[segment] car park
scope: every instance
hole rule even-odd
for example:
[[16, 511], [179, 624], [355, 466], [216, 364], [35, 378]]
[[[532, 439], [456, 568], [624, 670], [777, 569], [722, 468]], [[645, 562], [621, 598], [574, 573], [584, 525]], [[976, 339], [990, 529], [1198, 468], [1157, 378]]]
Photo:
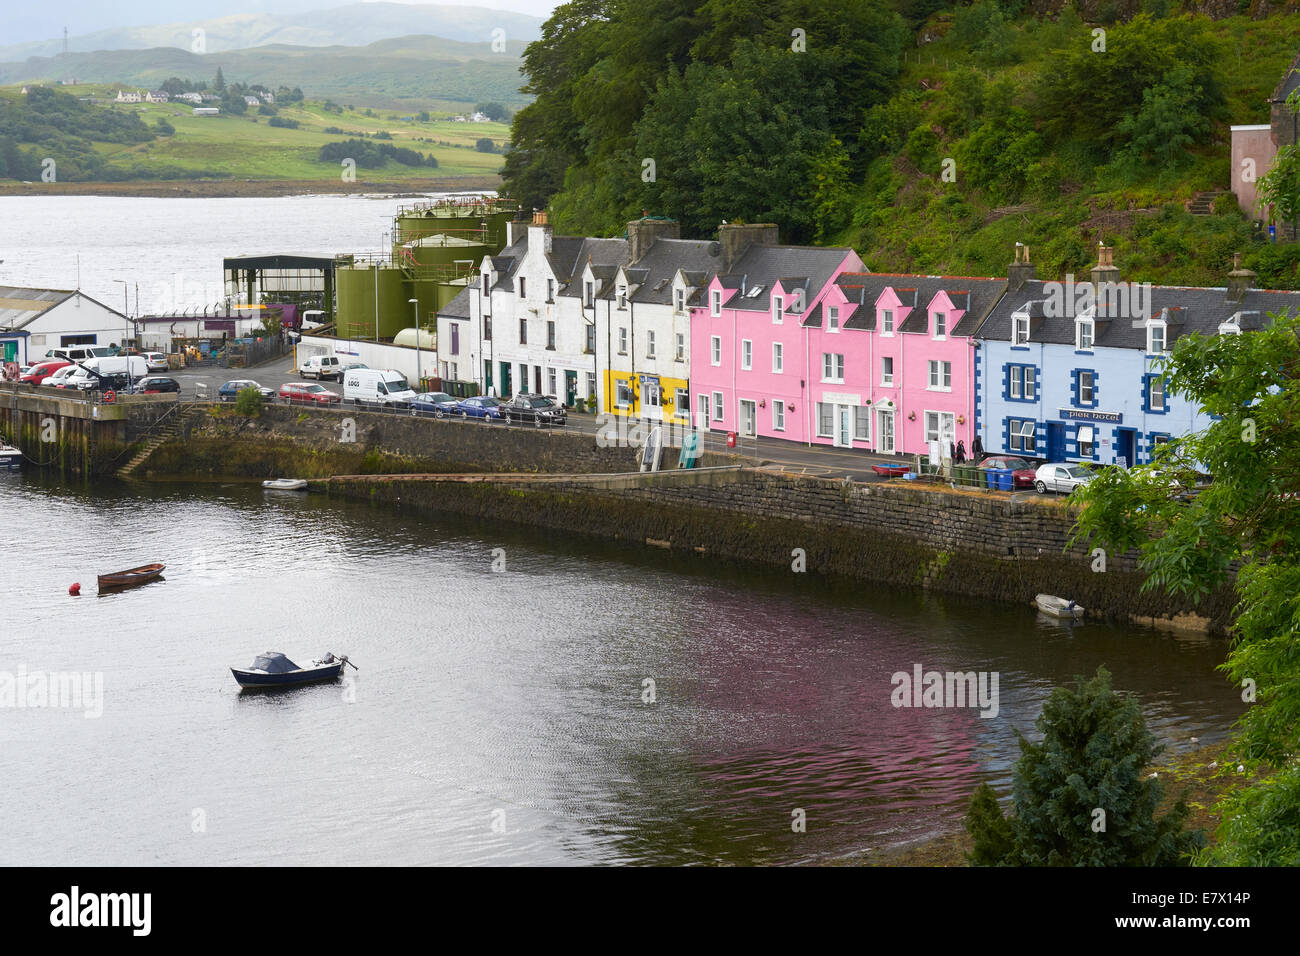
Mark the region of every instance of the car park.
[[503, 417], [498, 399], [490, 396], [476, 396], [459, 401], [454, 408], [454, 414], [458, 415], [463, 418], [478, 418], [485, 422], [502, 421]]
[[1042, 465], [1037, 469], [1034, 486], [1040, 494], [1045, 494], [1051, 492], [1070, 493], [1093, 479], [1096, 475], [1084, 465], [1076, 462], [1057, 462]]
[[176, 393], [181, 392], [181, 385], [176, 379], [162, 376], [152, 376], [139, 380], [131, 390], [135, 393], [145, 394]]
[[77, 366], [69, 364], [59, 368], [45, 378], [41, 384], [47, 387], [65, 387], [68, 379], [77, 370]]
[[441, 418], [456, 413], [456, 409], [459, 399], [444, 392], [427, 392], [417, 394], [409, 403], [411, 415], [426, 414], [431, 414], [435, 417]]
[[341, 403], [342, 399], [338, 394], [329, 390], [318, 384], [295, 383], [291, 382], [281, 386], [279, 390], [279, 398], [283, 401], [290, 404], [321, 405]]
[[33, 365], [27, 373], [20, 377], [20, 382], [37, 385], [45, 383], [47, 379], [63, 368], [74, 368], [69, 361], [62, 359], [54, 359], [39, 362]]
[[984, 470], [993, 469], [1012, 471], [1013, 484], [1015, 488], [1035, 488], [1037, 467], [1036, 463], [1022, 457], [993, 455], [985, 458], [977, 467]]
[[343, 375], [342, 364], [336, 356], [313, 356], [299, 366], [299, 375], [305, 378], [313, 378], [319, 380], [328, 378], [342, 381]]
[[505, 421], [532, 424], [539, 427], [566, 424], [567, 416], [564, 408], [551, 399], [537, 394], [520, 393], [508, 402], [501, 404], [500, 408]]
[[276, 390], [261, 385], [257, 382], [252, 380], [232, 380], [222, 384], [217, 390], [217, 402], [235, 402], [240, 391], [249, 388], [255, 388], [259, 391], [264, 401], [274, 401], [276, 394]]

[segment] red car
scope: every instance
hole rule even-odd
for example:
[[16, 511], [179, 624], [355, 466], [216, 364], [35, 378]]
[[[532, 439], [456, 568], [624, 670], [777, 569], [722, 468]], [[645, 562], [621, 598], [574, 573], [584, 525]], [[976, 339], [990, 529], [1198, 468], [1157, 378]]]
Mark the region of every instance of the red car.
[[294, 383], [290, 382], [281, 386], [278, 393], [280, 400], [290, 404], [337, 404], [342, 402], [341, 396], [315, 383]]
[[1035, 484], [1037, 467], [1035, 463], [1022, 457], [1012, 456], [992, 456], [985, 459], [977, 466], [981, 469], [1012, 469], [1013, 484], [1015, 488], [1034, 488]]
[[20, 378], [19, 382], [37, 385], [42, 384], [44, 380], [60, 368], [73, 364], [65, 360], [56, 359], [41, 362], [31, 367], [28, 373]]

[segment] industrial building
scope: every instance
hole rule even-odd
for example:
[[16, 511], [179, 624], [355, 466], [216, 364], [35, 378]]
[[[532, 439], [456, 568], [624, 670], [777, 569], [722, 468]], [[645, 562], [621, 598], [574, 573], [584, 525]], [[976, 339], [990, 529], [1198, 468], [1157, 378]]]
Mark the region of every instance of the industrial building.
[[0, 286], [0, 361], [29, 364], [43, 357], [49, 349], [74, 345], [113, 346], [130, 340], [134, 333], [131, 321], [122, 313], [76, 290], [61, 290]]

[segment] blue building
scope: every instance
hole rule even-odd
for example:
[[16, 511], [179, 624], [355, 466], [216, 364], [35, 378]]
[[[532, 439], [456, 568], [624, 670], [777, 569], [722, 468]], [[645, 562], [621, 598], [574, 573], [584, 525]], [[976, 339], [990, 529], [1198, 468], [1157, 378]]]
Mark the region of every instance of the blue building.
[[1211, 418], [1182, 397], [1168, 394], [1161, 371], [1162, 361], [1178, 337], [1196, 332], [1206, 335], [1229, 334], [1262, 327], [1270, 313], [1300, 310], [1300, 292], [1273, 292], [1250, 288], [1255, 274], [1236, 265], [1225, 288], [1189, 288], [1120, 282], [1110, 248], [1101, 247], [1089, 281], [1060, 283], [1037, 280], [1025, 246], [1017, 246], [1017, 261], [1009, 267], [1008, 290], [975, 334], [979, 342], [975, 390], [976, 425], [984, 450], [1044, 459], [1129, 465], [1149, 463], [1153, 447], [1174, 437], [1201, 431]]

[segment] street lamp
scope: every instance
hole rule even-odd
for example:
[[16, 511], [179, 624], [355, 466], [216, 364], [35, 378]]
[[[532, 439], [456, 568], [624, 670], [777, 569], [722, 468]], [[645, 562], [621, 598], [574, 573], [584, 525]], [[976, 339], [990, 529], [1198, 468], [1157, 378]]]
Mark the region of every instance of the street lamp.
[[413, 305], [413, 310], [415, 323], [416, 335], [417, 367], [417, 381], [422, 389], [421, 343], [420, 338], [420, 330], [418, 316], [418, 299], [412, 298], [407, 301]]

